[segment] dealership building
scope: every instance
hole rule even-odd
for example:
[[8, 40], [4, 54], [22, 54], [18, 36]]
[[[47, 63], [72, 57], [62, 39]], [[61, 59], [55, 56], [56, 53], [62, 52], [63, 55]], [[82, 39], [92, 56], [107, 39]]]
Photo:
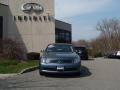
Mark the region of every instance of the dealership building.
[[55, 9], [54, 0], [0, 0], [0, 38], [2, 39], [9, 38], [20, 42], [23, 46], [25, 51], [28, 52], [41, 52], [39, 51], [43, 49], [50, 43], [71, 43], [72, 36], [71, 25], [62, 21], [56, 20], [55, 17]]

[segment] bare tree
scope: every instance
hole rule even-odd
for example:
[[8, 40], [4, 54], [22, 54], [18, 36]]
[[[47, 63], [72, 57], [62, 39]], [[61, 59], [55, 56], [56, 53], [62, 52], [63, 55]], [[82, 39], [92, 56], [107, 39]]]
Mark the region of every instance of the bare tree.
[[103, 43], [105, 47], [104, 48], [105, 50], [110, 51], [114, 51], [119, 49], [120, 47], [120, 20], [116, 19], [112, 19], [108, 20], [106, 19], [104, 20], [103, 20], [97, 24], [97, 30], [100, 31], [101, 31], [101, 38], [103, 38], [103, 40], [101, 40], [105, 43]]
[[80, 40], [76, 42], [73, 42], [73, 45], [76, 46], [83, 46], [83, 45], [91, 48], [91, 55], [96, 56], [100, 56], [106, 53], [112, 52], [118, 50], [120, 50], [120, 20], [118, 19], [112, 18], [114, 19], [105, 19], [99, 22], [98, 23], [96, 27], [96, 30], [100, 31], [102, 33], [99, 35], [100, 36], [90, 41]]
[[89, 42], [85, 40], [77, 40], [79, 41], [74, 41], [73, 44], [75, 46], [80, 46], [78, 47], [83, 46], [88, 47], [89, 46]]

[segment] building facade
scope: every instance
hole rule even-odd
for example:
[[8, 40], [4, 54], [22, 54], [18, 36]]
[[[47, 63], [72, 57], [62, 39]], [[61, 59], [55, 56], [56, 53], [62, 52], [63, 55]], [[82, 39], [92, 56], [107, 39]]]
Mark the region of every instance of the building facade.
[[[43, 49], [50, 43], [71, 43], [71, 25], [61, 21], [55, 20], [54, 8], [54, 0], [0, 0], [0, 38], [8, 38], [21, 42], [26, 52], [41, 52], [39, 51]], [[69, 37], [70, 38], [65, 38], [65, 37]], [[63, 38], [64, 40], [64, 41], [62, 40]], [[69, 33], [70, 35], [67, 34]], [[63, 34], [64, 33], [66, 34]]]

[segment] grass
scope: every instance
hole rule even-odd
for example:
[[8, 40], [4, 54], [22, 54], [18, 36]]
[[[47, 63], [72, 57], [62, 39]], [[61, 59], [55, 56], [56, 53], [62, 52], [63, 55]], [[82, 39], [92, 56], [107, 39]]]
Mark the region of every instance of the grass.
[[18, 73], [22, 71], [24, 69], [34, 66], [38, 66], [38, 60], [31, 60], [25, 61], [11, 60], [0, 60], [0, 74], [8, 74], [12, 73], [10, 74], [14, 73]]

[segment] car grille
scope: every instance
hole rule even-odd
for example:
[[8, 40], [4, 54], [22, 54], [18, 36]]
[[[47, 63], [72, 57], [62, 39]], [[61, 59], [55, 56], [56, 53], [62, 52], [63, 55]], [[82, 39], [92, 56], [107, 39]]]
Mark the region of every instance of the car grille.
[[50, 63], [63, 64], [69, 64], [73, 63], [73, 60], [51, 60]]

